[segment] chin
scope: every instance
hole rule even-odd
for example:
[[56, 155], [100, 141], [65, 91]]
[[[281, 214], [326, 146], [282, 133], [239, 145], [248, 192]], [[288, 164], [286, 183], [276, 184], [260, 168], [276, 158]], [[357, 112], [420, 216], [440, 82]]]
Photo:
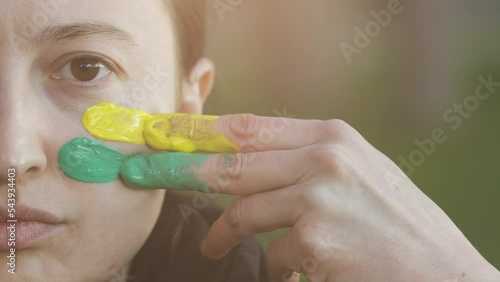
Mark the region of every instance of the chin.
[[[16, 253], [17, 259], [16, 261], [15, 274], [12, 273], [12, 269], [9, 265], [4, 264], [0, 271], [0, 281], [19, 282], [41, 282], [50, 281], [55, 282], [62, 281], [85, 281], [83, 280], [79, 280], [78, 275], [75, 270], [81, 270], [77, 267], [73, 268], [63, 262], [48, 258], [40, 254], [40, 250], [36, 251], [31, 249], [24, 249], [26, 250], [21, 250]], [[6, 252], [1, 252], [2, 257], [9, 254]]]

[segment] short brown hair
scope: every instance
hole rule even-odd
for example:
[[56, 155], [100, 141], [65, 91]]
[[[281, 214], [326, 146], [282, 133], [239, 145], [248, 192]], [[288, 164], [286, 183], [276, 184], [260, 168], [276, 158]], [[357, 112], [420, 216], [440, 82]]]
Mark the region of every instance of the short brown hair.
[[187, 77], [197, 61], [204, 56], [206, 35], [206, 0], [166, 0], [165, 2], [170, 10], [174, 28], [178, 43], [178, 53], [180, 68], [180, 70], [185, 77]]

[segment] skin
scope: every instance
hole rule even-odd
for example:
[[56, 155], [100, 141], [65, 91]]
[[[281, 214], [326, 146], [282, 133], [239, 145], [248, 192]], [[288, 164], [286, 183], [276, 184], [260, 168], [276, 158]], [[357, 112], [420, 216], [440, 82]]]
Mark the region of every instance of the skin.
[[[201, 113], [202, 104], [211, 88], [213, 77], [213, 65], [207, 60], [200, 60], [188, 77], [182, 79], [177, 68], [176, 42], [168, 10], [160, 0], [131, 1], [105, 0], [73, 1], [58, 5], [57, 13], [50, 15], [46, 24], [35, 27], [37, 33], [50, 26], [87, 22], [104, 22], [128, 33], [135, 42], [129, 42], [123, 35], [115, 36], [96, 34], [82, 38], [74, 38], [60, 42], [45, 42], [41, 45], [22, 45], [29, 38], [21, 30], [42, 10], [36, 1], [5, 0], [0, 3], [0, 91], [0, 172], [0, 207], [7, 207], [7, 169], [14, 166], [17, 170], [17, 203], [51, 212], [64, 220], [61, 229], [51, 237], [23, 250], [17, 250], [17, 275], [9, 274], [5, 263], [0, 267], [0, 281], [115, 281], [123, 272], [147, 238], [154, 225], [161, 207], [164, 190], [140, 191], [127, 188], [119, 181], [103, 184], [85, 184], [64, 176], [59, 167], [57, 158], [59, 150], [64, 144], [77, 137], [91, 137], [81, 125], [81, 116], [86, 108], [104, 101], [140, 109], [149, 113], [167, 113], [174, 112]], [[62, 70], [75, 56], [96, 54], [110, 62], [109, 73], [90, 82], [79, 82]], [[144, 145], [104, 142], [126, 154], [142, 153], [150, 150]], [[166, 73], [155, 85], [148, 68]], [[144, 87], [146, 78], [148, 83], [147, 95], [134, 95], [133, 90], [137, 87]], [[1, 252], [0, 257], [6, 262], [7, 252]]]

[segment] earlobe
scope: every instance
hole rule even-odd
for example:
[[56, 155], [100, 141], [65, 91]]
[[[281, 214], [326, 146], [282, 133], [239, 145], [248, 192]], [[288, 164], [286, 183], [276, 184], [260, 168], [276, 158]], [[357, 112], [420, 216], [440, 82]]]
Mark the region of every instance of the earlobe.
[[202, 114], [203, 105], [211, 92], [214, 83], [215, 69], [213, 63], [209, 58], [201, 58], [195, 65], [192, 70], [188, 81], [183, 83], [182, 95], [181, 112], [197, 114]]

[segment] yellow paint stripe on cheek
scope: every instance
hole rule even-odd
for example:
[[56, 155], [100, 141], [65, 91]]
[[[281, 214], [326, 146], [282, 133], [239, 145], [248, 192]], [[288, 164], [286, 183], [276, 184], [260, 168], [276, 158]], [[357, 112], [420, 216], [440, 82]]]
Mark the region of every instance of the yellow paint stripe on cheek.
[[86, 129], [95, 137], [106, 140], [128, 142], [139, 144], [147, 144], [151, 147], [157, 150], [177, 151], [186, 152], [200, 151], [211, 152], [238, 152], [238, 146], [223, 135], [216, 131], [215, 127], [218, 117], [206, 115], [194, 115], [178, 113], [150, 115], [139, 110], [133, 109], [128, 109], [108, 103], [101, 103], [87, 110], [84, 114], [82, 121]]

